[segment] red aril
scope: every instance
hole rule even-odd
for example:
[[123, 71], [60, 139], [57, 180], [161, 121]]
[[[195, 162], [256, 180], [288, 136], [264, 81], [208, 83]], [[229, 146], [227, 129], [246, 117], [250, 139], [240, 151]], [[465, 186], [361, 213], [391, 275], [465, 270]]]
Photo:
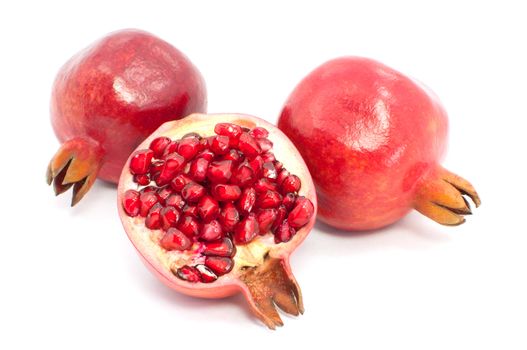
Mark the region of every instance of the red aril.
[[[147, 186], [137, 183], [129, 168], [133, 163], [133, 155], [122, 172], [118, 192], [120, 216], [126, 231], [133, 244], [155, 274], [170, 287], [190, 295], [211, 298], [217, 298], [240, 292], [244, 294], [256, 315], [270, 328], [283, 325], [275, 306], [295, 316], [303, 312], [301, 293], [289, 267], [289, 256], [311, 230], [315, 220], [316, 198], [310, 175], [299, 153], [286, 136], [275, 127], [261, 119], [244, 115], [221, 115], [211, 118], [206, 115], [194, 114], [182, 120], [166, 123], [138, 147], [139, 153], [152, 144], [167, 143], [166, 139], [180, 144], [196, 144], [187, 139], [203, 140], [215, 135], [228, 137], [237, 141], [223, 142], [229, 149], [213, 146], [214, 141], [200, 142], [200, 152], [186, 152], [184, 164], [164, 180], [170, 184], [161, 186], [153, 179]], [[298, 191], [287, 193], [292, 204], [285, 207], [276, 176], [269, 176], [268, 170], [276, 169], [275, 162], [289, 174], [298, 176]], [[191, 164], [205, 151], [211, 155], [204, 178], [191, 177]], [[153, 150], [154, 155], [149, 166], [154, 167], [160, 161], [166, 162], [172, 155]], [[265, 152], [256, 141], [269, 140], [274, 146]], [[233, 166], [233, 159], [225, 159], [233, 150], [239, 155], [239, 165]], [[263, 159], [272, 151], [276, 160], [264, 166]], [[201, 197], [194, 203], [192, 195], [199, 192]], [[256, 183], [261, 183], [261, 192], [255, 190]], [[166, 197], [163, 202], [158, 199], [161, 193]], [[146, 219], [140, 215], [146, 211]], [[251, 162], [257, 171], [255, 175]]]
[[[139, 143], [165, 122], [184, 117], [194, 112], [204, 112], [206, 108], [206, 94], [204, 82], [199, 72], [181, 52], [166, 42], [148, 33], [137, 30], [123, 30], [111, 34], [78, 53], [63, 66], [57, 75], [53, 88], [51, 102], [51, 119], [54, 130], [62, 145], [48, 165], [47, 182], [54, 185], [55, 194], [60, 194], [73, 187], [72, 206], [79, 202], [97, 178], [116, 183], [126, 160]], [[127, 169], [137, 176], [138, 183], [145, 184], [148, 180], [145, 167], [151, 156], [159, 158], [168, 151], [175, 152], [179, 144], [171, 144], [169, 139], [159, 139], [143, 148]]]
[[[314, 179], [319, 201], [318, 217], [329, 225], [346, 230], [367, 230], [379, 228], [397, 221], [413, 208], [437, 222], [447, 225], [459, 225], [465, 221], [464, 215], [470, 214], [471, 210], [465, 196], [470, 198], [476, 206], [480, 206], [480, 199], [473, 186], [467, 181], [443, 168], [440, 162], [445, 152], [448, 123], [446, 112], [435, 95], [423, 85], [380, 63], [369, 59], [356, 57], [345, 57], [330, 61], [317, 68], [301, 81], [289, 97], [280, 115], [278, 126], [295, 144], [304, 158]], [[290, 178], [279, 175], [278, 179], [285, 191], [294, 190], [294, 184]], [[301, 221], [302, 213], [297, 211], [294, 220], [289, 220], [290, 226]]]

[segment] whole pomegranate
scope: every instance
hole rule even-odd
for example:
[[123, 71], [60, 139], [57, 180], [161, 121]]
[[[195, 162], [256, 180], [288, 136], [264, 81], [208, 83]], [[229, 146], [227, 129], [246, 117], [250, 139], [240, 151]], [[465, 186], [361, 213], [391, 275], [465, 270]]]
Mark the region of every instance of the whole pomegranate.
[[51, 102], [51, 121], [55, 132], [62, 145], [49, 164], [47, 178], [49, 184], [53, 183], [56, 195], [62, 193], [73, 186], [72, 206], [76, 204], [90, 188], [97, 177], [116, 183], [127, 158], [137, 145], [162, 124], [167, 121], [181, 118], [193, 112], [204, 112], [206, 108], [206, 91], [204, 82], [198, 70], [181, 52], [166, 42], [148, 33], [137, 30], [123, 30], [110, 34], [75, 55], [61, 68], [54, 83]]
[[445, 151], [448, 125], [447, 114], [434, 94], [421, 84], [386, 66], [371, 59], [356, 57], [345, 57], [332, 60], [317, 68], [301, 81], [289, 97], [279, 117], [278, 126], [293, 142], [300, 151], [313, 177], [319, 200], [318, 217], [327, 224], [343, 230], [367, 230], [379, 228], [397, 221], [413, 208], [432, 219], [444, 225], [458, 225], [465, 221], [463, 216], [472, 213], [464, 195], [470, 197], [477, 207], [481, 204], [478, 195], [469, 182], [441, 167], [439, 163]]
[[145, 140], [130, 157], [122, 172], [118, 188], [118, 204], [120, 217], [129, 238], [146, 264], [160, 280], [175, 290], [189, 295], [208, 298], [218, 298], [242, 292], [256, 315], [270, 328], [281, 326], [282, 322], [275, 306], [290, 314], [297, 315], [303, 312], [301, 292], [291, 272], [288, 257], [308, 234], [315, 222], [316, 198], [314, 186], [306, 165], [290, 140], [277, 128], [261, 119], [246, 115], [215, 115], [193, 114], [181, 120], [166, 123]]

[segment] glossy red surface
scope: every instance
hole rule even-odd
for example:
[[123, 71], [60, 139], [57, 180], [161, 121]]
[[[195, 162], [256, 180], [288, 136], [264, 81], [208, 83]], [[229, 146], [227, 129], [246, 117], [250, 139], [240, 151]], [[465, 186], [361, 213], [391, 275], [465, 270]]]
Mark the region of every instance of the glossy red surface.
[[427, 88], [385, 65], [369, 59], [356, 57], [345, 57], [330, 61], [317, 68], [301, 81], [289, 97], [281, 113], [278, 126], [294, 143], [304, 158], [314, 180], [319, 200], [318, 218], [332, 226], [348, 230], [365, 230], [378, 228], [393, 223], [412, 209], [416, 184], [435, 169], [445, 150], [448, 125], [446, 113], [435, 96]]
[[100, 178], [117, 183], [123, 166], [133, 149], [163, 123], [170, 120], [178, 119], [195, 112], [204, 112], [206, 108], [206, 94], [205, 83], [199, 72], [181, 52], [166, 42], [148, 33], [136, 30], [124, 30], [111, 34], [83, 50], [72, 58], [62, 67], [55, 80], [51, 102], [51, 117], [53, 128], [60, 141], [64, 142], [74, 137], [86, 137], [91, 138], [100, 144], [105, 155], [99, 174]]

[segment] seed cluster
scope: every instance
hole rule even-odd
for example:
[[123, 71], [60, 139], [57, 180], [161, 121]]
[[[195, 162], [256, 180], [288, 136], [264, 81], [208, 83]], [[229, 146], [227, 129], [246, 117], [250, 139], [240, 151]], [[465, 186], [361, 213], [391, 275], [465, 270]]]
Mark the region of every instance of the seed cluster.
[[300, 178], [286, 170], [282, 163], [276, 159], [272, 151], [273, 143], [268, 139], [269, 133], [265, 128], [256, 127], [251, 130], [229, 123], [218, 123], [214, 129], [216, 135], [203, 138], [196, 134], [189, 134], [176, 141], [164, 136], [153, 140], [148, 149], [136, 151], [131, 157], [129, 168], [135, 182], [139, 186], [138, 190], [130, 189], [125, 192], [122, 203], [124, 211], [131, 217], [140, 216], [145, 218], [144, 223], [147, 228], [164, 232], [159, 244], [168, 251], [187, 250], [197, 246], [196, 253], [205, 256], [204, 264], [193, 266], [185, 265], [172, 272], [185, 281], [209, 283], [232, 270], [234, 263], [232, 259], [236, 250], [235, 246], [249, 243], [258, 235], [273, 234], [276, 243], [286, 242], [292, 239], [298, 229], [306, 225], [314, 214], [314, 207], [310, 200], [297, 194], [301, 187]]

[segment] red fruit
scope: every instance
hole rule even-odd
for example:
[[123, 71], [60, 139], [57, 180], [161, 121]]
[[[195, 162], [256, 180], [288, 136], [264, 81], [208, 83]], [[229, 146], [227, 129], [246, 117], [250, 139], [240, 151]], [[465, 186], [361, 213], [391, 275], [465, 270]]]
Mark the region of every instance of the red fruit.
[[129, 167], [132, 174], [137, 174], [139, 175], [146, 174], [149, 170], [154, 154], [154, 152], [148, 149], [149, 150], [141, 150], [137, 151], [132, 154]]
[[211, 162], [208, 168], [207, 172], [207, 176], [208, 180], [214, 183], [227, 183], [232, 175], [232, 164], [233, 164], [231, 160], [224, 160], [222, 161], [215, 161]]
[[237, 207], [242, 215], [245, 215], [251, 212], [253, 208], [256, 201], [256, 192], [254, 188], [245, 188], [242, 193], [240, 198], [237, 203]]
[[[154, 157], [160, 159], [158, 158], [162, 158], [163, 155], [167, 146], [171, 144], [172, 141], [167, 137], [161, 137], [154, 139], [150, 144], [148, 148], [154, 152]], [[170, 152], [171, 153], [174, 151]]]
[[207, 257], [205, 260], [205, 265], [213, 271], [216, 275], [220, 276], [225, 274], [231, 271], [234, 266], [234, 263], [232, 259], [227, 257], [214, 257], [210, 256], [212, 257]]
[[150, 229], [154, 230], [156, 229], [160, 229], [162, 226], [161, 211], [163, 208], [161, 204], [160, 203], [156, 203], [150, 210], [146, 216], [145, 221], [145, 226]]
[[179, 141], [178, 146], [178, 151], [177, 151], [184, 159], [189, 160], [193, 158], [197, 154], [200, 149], [200, 142], [197, 138], [193, 137], [188, 137]]
[[[309, 173], [299, 154], [289, 140], [274, 126], [258, 118], [241, 115], [222, 115], [215, 118], [221, 120], [224, 126], [218, 127], [210, 117], [195, 114], [183, 120], [167, 123], [140, 145], [139, 150], [146, 148], [155, 138], [166, 137], [181, 144], [183, 136], [207, 141], [215, 132], [230, 139], [250, 134], [255, 128], [260, 127], [268, 131], [267, 137], [274, 144], [273, 155], [302, 180], [298, 195], [311, 203], [312, 210], [288, 210], [283, 204], [280, 187], [264, 176], [264, 172], [272, 168], [267, 166], [265, 171], [263, 158], [250, 151], [237, 150], [241, 167], [232, 165], [234, 159], [223, 159], [229, 154], [217, 154], [209, 148], [213, 155], [204, 180], [189, 179], [185, 174], [198, 155], [186, 160], [188, 166], [182, 167], [168, 186], [158, 190], [156, 183], [138, 191], [140, 198], [150, 199], [153, 203], [149, 210], [149, 222], [138, 216], [133, 217], [134, 210], [129, 210], [131, 197], [137, 186], [127, 165], [123, 171], [118, 190], [120, 215], [127, 234], [147, 264], [161, 280], [176, 290], [192, 295], [213, 298], [227, 296], [241, 291], [247, 298], [256, 315], [267, 325], [272, 328], [282, 324], [275, 307], [296, 315], [303, 311], [302, 301], [299, 289], [289, 267], [289, 256], [307, 235], [315, 220], [316, 197]], [[181, 210], [182, 203], [191, 201], [188, 193], [195, 186], [201, 186], [206, 192], [197, 203], [185, 204]], [[296, 230], [289, 223], [287, 231], [281, 227], [291, 214], [297, 221], [304, 220], [305, 224]], [[164, 201], [164, 208], [158, 198], [164, 190], [173, 192]], [[257, 178], [250, 165], [251, 161], [259, 167]], [[264, 189], [258, 195], [254, 187], [257, 182]], [[211, 143], [200, 142], [201, 152]], [[175, 214], [180, 212], [181, 219], [175, 221]], [[152, 204], [148, 200], [139, 210], [140, 215], [143, 206]], [[157, 214], [159, 212], [159, 223], [154, 222]], [[243, 182], [244, 187], [230, 180]], [[239, 169], [248, 169], [248, 173], [243, 173]], [[273, 209], [262, 209], [257, 206], [269, 207]]]
[[[46, 178], [49, 184], [53, 183], [56, 195], [62, 193], [73, 186], [72, 206], [78, 203], [94, 183], [96, 177], [116, 183], [128, 157], [138, 144], [166, 121], [182, 118], [194, 112], [203, 112], [206, 108], [205, 84], [199, 72], [181, 52], [166, 42], [148, 33], [137, 30], [123, 30], [108, 35], [80, 52], [66, 63], [58, 73], [53, 87], [51, 103], [51, 120], [54, 131], [62, 145], [49, 164]], [[153, 146], [154, 157], [159, 158], [157, 148]]]
[[251, 213], [244, 219], [239, 222], [236, 226], [234, 230], [234, 240], [236, 244], [245, 244], [251, 241], [258, 235], [259, 231], [258, 223], [255, 214]]
[[198, 236], [201, 228], [200, 224], [196, 218], [191, 216], [186, 216], [182, 218], [177, 226], [177, 228], [187, 236], [191, 238]]
[[171, 250], [185, 250], [189, 249], [192, 245], [192, 241], [184, 234], [176, 228], [169, 228], [167, 232], [164, 235], [160, 242], [160, 246], [165, 249], [170, 251]]
[[207, 159], [203, 157], [201, 157], [194, 160], [193, 160], [190, 166], [189, 173], [190, 177], [194, 180], [199, 182], [205, 180], [208, 166], [209, 166], [210, 160]]
[[123, 208], [127, 214], [128, 216], [133, 217], [137, 216], [139, 214], [141, 207], [140, 194], [138, 191], [132, 190], [127, 190], [124, 195], [123, 198]]
[[217, 241], [205, 243], [204, 245], [204, 249], [202, 252], [203, 255], [208, 256], [215, 256], [232, 257], [235, 253], [235, 247], [231, 239], [227, 238], [222, 239]]
[[295, 202], [295, 206], [294, 207], [289, 214], [287, 220], [290, 226], [294, 228], [299, 228], [305, 225], [310, 220], [314, 213], [314, 207], [311, 201], [304, 197], [298, 197]]
[[141, 205], [140, 214], [142, 217], [146, 217], [146, 216], [150, 210], [155, 204], [159, 202], [159, 198], [157, 194], [154, 192], [146, 191], [140, 194], [140, 201]]
[[241, 189], [238, 186], [234, 185], [219, 184], [212, 186], [212, 192], [215, 198], [219, 201], [235, 201], [240, 197], [241, 193]]
[[219, 213], [219, 205], [217, 201], [210, 196], [206, 195], [207, 196], [202, 197], [197, 206], [198, 214], [201, 219], [205, 222], [209, 222], [217, 217]]
[[463, 216], [472, 213], [464, 196], [470, 197], [477, 207], [481, 202], [473, 186], [467, 181], [441, 167], [440, 162], [445, 152], [448, 122], [446, 112], [435, 95], [429, 89], [398, 72], [373, 60], [355, 57], [345, 57], [330, 61], [317, 68], [301, 81], [289, 97], [280, 115], [278, 126], [295, 144], [302, 154], [314, 178], [320, 202], [318, 215], [321, 220], [337, 228], [349, 230], [365, 230], [379, 228], [397, 221], [413, 208], [441, 224], [458, 225], [465, 221]]
[[137, 174], [139, 175], [134, 175], [134, 182], [141, 186], [147, 186], [149, 183], [150, 185], [150, 178], [148, 174]]
[[213, 220], [209, 222], [204, 224], [203, 225], [200, 232], [199, 238], [204, 241], [214, 241], [218, 240], [222, 238], [223, 232], [221, 225], [217, 220]]
[[184, 174], [180, 173], [182, 174], [177, 175], [171, 182], [170, 184], [173, 190], [179, 193], [180, 193], [187, 184], [192, 182], [192, 179], [188, 176]]
[[217, 155], [221, 155], [225, 154], [229, 152], [229, 148], [230, 140], [228, 136], [219, 135], [215, 137], [214, 136], [212, 143], [210, 147], [211, 151], [215, 153]]
[[261, 151], [260, 147], [255, 139], [247, 133], [242, 133], [239, 139], [238, 144], [238, 149], [243, 152], [246, 156], [246, 157], [251, 158], [255, 157], [261, 153]]
[[191, 182], [186, 185], [181, 192], [182, 197], [189, 203], [195, 203], [206, 194], [206, 189], [201, 185], [197, 183]]
[[281, 183], [281, 185], [282, 193], [286, 193], [291, 192], [295, 193], [296, 192], [300, 189], [301, 183], [301, 182], [298, 176], [294, 175], [288, 175]]
[[234, 204], [228, 202], [224, 204], [218, 219], [222, 226], [225, 232], [233, 232], [236, 225], [240, 220], [239, 213]]
[[161, 226], [164, 230], [168, 230], [171, 227], [175, 227], [180, 217], [180, 212], [174, 207], [169, 206], [162, 208], [160, 212], [161, 220]]
[[295, 228], [291, 227], [287, 220], [285, 220], [278, 226], [274, 234], [276, 243], [287, 242], [291, 240], [295, 233]]

